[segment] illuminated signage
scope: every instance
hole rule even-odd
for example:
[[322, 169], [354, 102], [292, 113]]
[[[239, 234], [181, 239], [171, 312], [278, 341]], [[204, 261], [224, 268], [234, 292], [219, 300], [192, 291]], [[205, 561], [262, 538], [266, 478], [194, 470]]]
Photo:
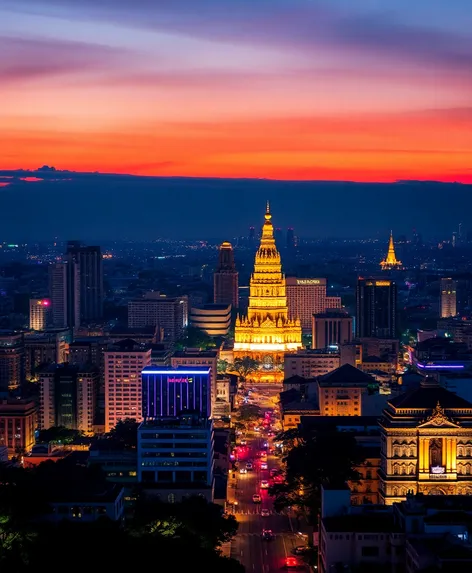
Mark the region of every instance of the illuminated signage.
[[183, 376], [177, 377], [178, 376], [174, 377], [168, 377], [167, 380], [170, 383], [191, 383], [193, 382], [193, 378], [191, 377], [181, 377]]
[[321, 284], [321, 280], [319, 279], [297, 279], [297, 285], [319, 285]]
[[435, 466], [431, 467], [431, 473], [434, 474], [444, 474], [445, 472], [445, 467], [443, 466]]
[[384, 286], [390, 286], [391, 284], [391, 282], [389, 281], [375, 281], [375, 286], [381, 287]]

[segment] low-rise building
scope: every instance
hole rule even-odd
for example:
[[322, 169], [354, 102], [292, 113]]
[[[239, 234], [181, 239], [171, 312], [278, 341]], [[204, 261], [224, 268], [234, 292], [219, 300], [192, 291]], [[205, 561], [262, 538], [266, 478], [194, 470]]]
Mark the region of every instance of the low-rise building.
[[306, 349], [300, 350], [295, 353], [286, 354], [284, 358], [284, 374], [285, 378], [289, 378], [293, 376], [299, 376], [305, 378], [311, 378], [323, 375], [339, 367], [340, 365], [340, 358], [339, 351], [333, 348], [324, 348], [322, 349]]
[[29, 452], [32, 448], [35, 442], [35, 431], [37, 424], [37, 410], [35, 402], [31, 400], [4, 399], [0, 401], [0, 446], [7, 446], [9, 457]]

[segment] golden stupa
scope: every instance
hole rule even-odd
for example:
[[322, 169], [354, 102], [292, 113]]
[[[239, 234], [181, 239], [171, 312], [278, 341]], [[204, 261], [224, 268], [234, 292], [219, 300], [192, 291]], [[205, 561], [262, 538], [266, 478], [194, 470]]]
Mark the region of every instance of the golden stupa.
[[391, 230], [390, 236], [387, 257], [379, 263], [383, 271], [384, 270], [397, 270], [402, 269], [402, 262], [396, 259], [394, 243], [393, 234]]
[[260, 362], [261, 367], [257, 372], [250, 375], [255, 379], [262, 381], [279, 381], [283, 379], [283, 365], [285, 353], [294, 352], [302, 347], [302, 338], [301, 323], [299, 319], [289, 320], [286, 293], [285, 275], [282, 273], [281, 258], [275, 243], [271, 212], [268, 201], [265, 216], [260, 245], [255, 257], [254, 271], [250, 279], [250, 292], [247, 316], [243, 317], [237, 317], [235, 327], [234, 358], [250, 357]]

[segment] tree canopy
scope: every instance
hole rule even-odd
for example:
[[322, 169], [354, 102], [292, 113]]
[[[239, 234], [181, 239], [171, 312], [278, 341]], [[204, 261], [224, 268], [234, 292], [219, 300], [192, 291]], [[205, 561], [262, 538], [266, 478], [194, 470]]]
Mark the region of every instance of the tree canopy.
[[240, 406], [238, 415], [241, 422], [245, 422], [254, 421], [262, 417], [262, 411], [260, 407], [254, 404], [244, 404]]
[[258, 370], [261, 364], [256, 360], [248, 356], [246, 356], [242, 358], [236, 358], [232, 364], [228, 366], [228, 371], [233, 371], [239, 374], [240, 377], [245, 380], [249, 374], [254, 372]]
[[128, 418], [119, 421], [114, 428], [110, 431], [110, 437], [118, 443], [122, 445], [124, 449], [132, 450], [137, 448], [137, 432], [139, 424], [135, 419]]
[[71, 444], [78, 438], [83, 436], [82, 431], [67, 428], [63, 426], [55, 426], [47, 429], [41, 430], [38, 437], [38, 442], [43, 443], [58, 444], [67, 445]]
[[362, 449], [358, 445], [352, 433], [337, 431], [335, 427], [309, 430], [301, 429], [296, 437], [294, 431], [284, 437], [289, 440], [295, 443], [284, 459], [286, 466], [285, 479], [283, 483], [274, 484], [268, 492], [274, 496], [274, 507], [279, 511], [291, 506], [298, 506], [312, 521], [316, 520], [320, 510], [322, 485], [341, 486], [348, 480], [356, 480], [359, 474], [353, 469], [363, 461]]
[[198, 348], [203, 350], [208, 349], [215, 348], [216, 344], [215, 340], [204, 331], [195, 327], [189, 326], [186, 328], [185, 335], [181, 339], [177, 341], [175, 345], [177, 349], [181, 350], [185, 348]]

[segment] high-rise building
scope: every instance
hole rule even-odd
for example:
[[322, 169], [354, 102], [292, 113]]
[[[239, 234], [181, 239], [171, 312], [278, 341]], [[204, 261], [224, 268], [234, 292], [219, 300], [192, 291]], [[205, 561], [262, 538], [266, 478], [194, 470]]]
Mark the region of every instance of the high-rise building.
[[51, 325], [55, 328], [74, 328], [79, 326], [80, 322], [80, 293], [79, 270], [78, 264], [73, 260], [68, 262], [54, 263], [49, 266], [49, 297], [51, 301]]
[[215, 304], [206, 304], [192, 307], [190, 310], [189, 320], [190, 326], [197, 328], [204, 332], [209, 336], [216, 337], [226, 336], [229, 332], [231, 324], [231, 304]]
[[50, 322], [51, 304], [50, 299], [44, 298], [34, 298], [29, 301], [29, 328], [36, 331], [43, 331], [48, 327]]
[[175, 417], [188, 412], [195, 413], [202, 417], [211, 418], [211, 369], [207, 367], [199, 367], [157, 368], [153, 366], [149, 366], [142, 371], [143, 396], [142, 400], [143, 408], [143, 419], [150, 419], [169, 417]]
[[[78, 266], [80, 290], [80, 320], [81, 324], [87, 324], [101, 321], [103, 317], [103, 300], [104, 296], [103, 287], [103, 261], [100, 247], [96, 246], [84, 246], [75, 241], [69, 241], [66, 254], [68, 263], [75, 262]], [[72, 285], [72, 278], [69, 283]]]
[[173, 368], [184, 367], [209, 367], [211, 370], [211, 391], [210, 395], [211, 399], [211, 404], [214, 405], [216, 398], [217, 365], [219, 354], [218, 350], [197, 350], [187, 349], [183, 351], [176, 351], [171, 358], [171, 365]]
[[324, 278], [308, 278], [286, 277], [286, 288], [288, 311], [289, 318], [292, 319], [300, 318], [303, 333], [311, 333], [312, 327], [312, 320], [313, 314], [318, 314], [326, 312], [329, 309], [341, 308], [341, 297], [335, 296], [327, 296], [327, 280]]
[[278, 366], [283, 364], [285, 352], [293, 352], [302, 347], [302, 335], [300, 318], [290, 319], [288, 313], [285, 280], [282, 270], [280, 254], [275, 246], [274, 231], [268, 202], [265, 217], [260, 245], [255, 257], [255, 267], [250, 279], [250, 292], [247, 316], [236, 319], [235, 331], [234, 358], [249, 356], [261, 362], [263, 367], [253, 376], [266, 381], [280, 380], [283, 375]]
[[391, 231], [389, 242], [388, 250], [386, 258], [381, 261], [380, 264], [382, 270], [397, 270], [402, 268], [402, 262], [396, 259], [394, 243], [393, 232]]
[[335, 310], [328, 312], [313, 315], [312, 344], [312, 349], [322, 349], [333, 345], [338, 346], [352, 341], [353, 332], [352, 325], [352, 317], [341, 309], [336, 312]]
[[142, 421], [142, 386], [141, 373], [145, 367], [151, 365], [151, 347], [147, 345], [141, 345], [130, 339], [125, 339], [110, 346], [104, 353], [105, 383], [105, 431], [108, 432], [115, 427], [118, 422], [127, 418], [134, 419], [138, 421]]
[[235, 265], [233, 249], [231, 243], [227, 242], [223, 242], [220, 247], [218, 263], [214, 275], [214, 303], [219, 304], [231, 304], [234, 308], [238, 308], [238, 272]]
[[188, 323], [188, 296], [176, 297], [168, 297], [157, 292], [149, 292], [142, 298], [128, 302], [128, 327], [131, 329], [140, 329], [151, 326], [157, 327], [163, 331], [165, 342], [174, 342], [181, 338]]
[[41, 430], [56, 426], [63, 426], [67, 428], [81, 431], [87, 434], [92, 434], [96, 407], [96, 400], [99, 378], [99, 369], [89, 365], [51, 364], [39, 372], [40, 396], [40, 410], [39, 423]]
[[33, 332], [25, 333], [24, 338], [24, 344], [25, 360], [24, 358], [26, 380], [30, 380], [36, 377], [37, 368], [41, 365], [55, 363], [62, 363], [67, 361], [69, 347], [72, 337], [70, 329], [58, 329], [38, 332]]
[[440, 318], [446, 318], [453, 317], [457, 315], [457, 282], [451, 278], [441, 278], [440, 283], [440, 289], [441, 293], [440, 300]]
[[28, 453], [32, 448], [35, 443], [35, 432], [37, 425], [37, 410], [35, 402], [32, 400], [5, 399], [0, 401], [0, 446], [6, 446], [8, 449], [8, 456], [15, 456], [22, 453]]
[[7, 394], [9, 389], [14, 389], [18, 388], [23, 384], [25, 376], [24, 367], [24, 337], [22, 333], [7, 331], [0, 331], [0, 395]]
[[357, 283], [356, 298], [356, 338], [396, 338], [396, 317], [397, 311], [396, 307], [397, 289], [395, 281], [389, 279], [363, 278], [359, 278]]

